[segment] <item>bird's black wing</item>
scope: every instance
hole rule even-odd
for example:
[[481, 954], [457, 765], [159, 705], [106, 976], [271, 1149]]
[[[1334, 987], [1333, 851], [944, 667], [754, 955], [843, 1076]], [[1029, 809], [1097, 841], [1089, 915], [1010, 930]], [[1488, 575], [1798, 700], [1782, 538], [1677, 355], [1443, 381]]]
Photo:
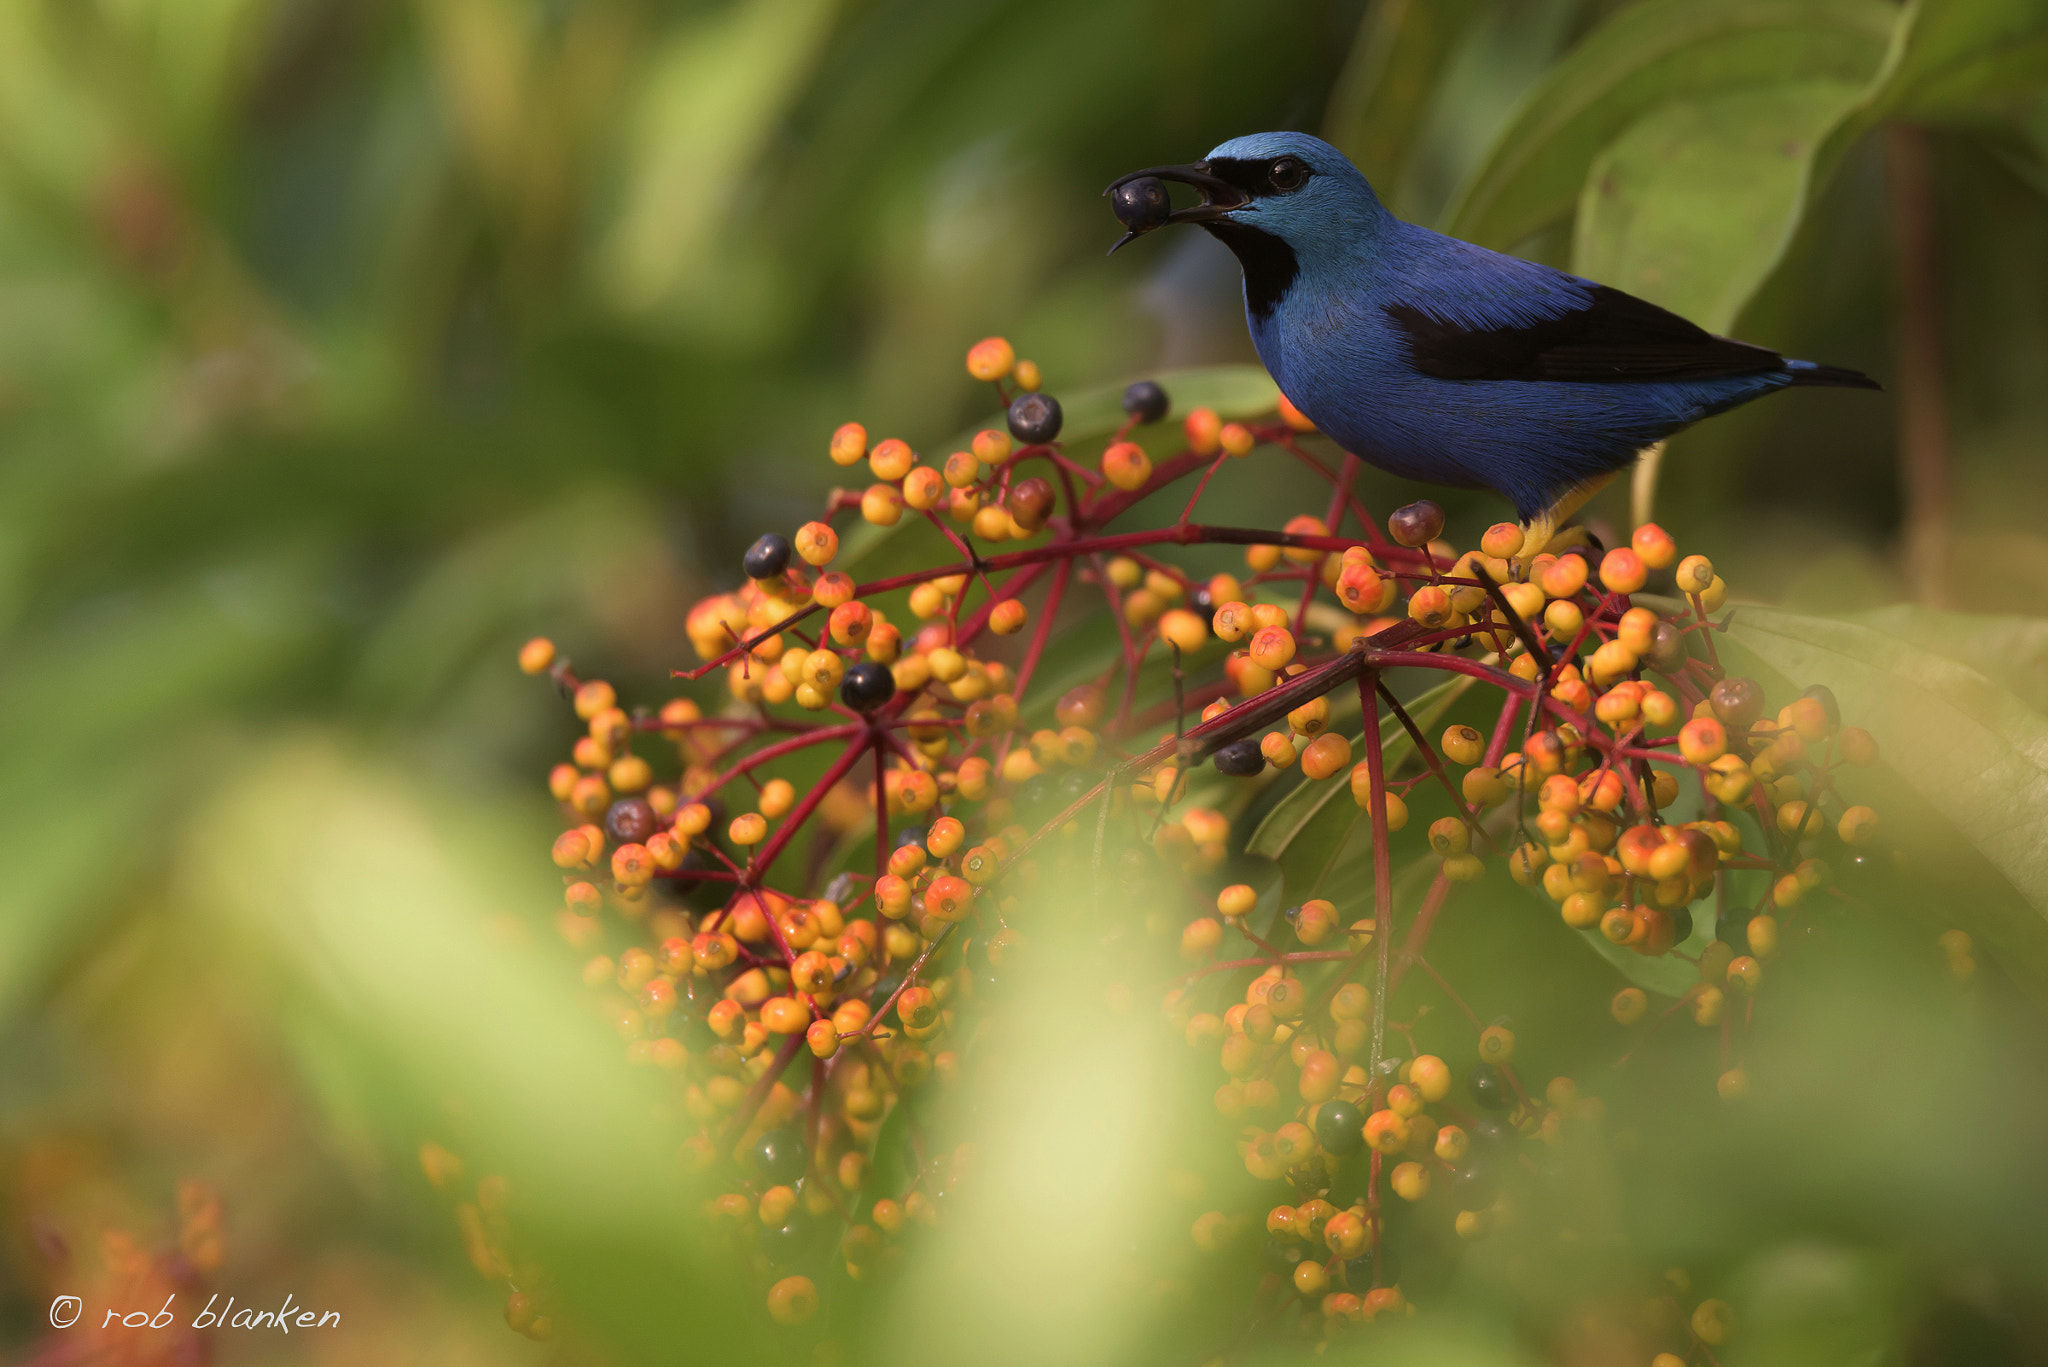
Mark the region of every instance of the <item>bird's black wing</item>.
[[1408, 339], [1415, 367], [1425, 375], [1454, 380], [1601, 381], [1681, 380], [1754, 373], [1784, 368], [1784, 357], [1770, 349], [1711, 334], [1676, 314], [1608, 286], [1589, 285], [1590, 299], [1581, 306], [1546, 318], [1493, 327], [1475, 327], [1447, 320], [1409, 303], [1388, 304], [1387, 313]]

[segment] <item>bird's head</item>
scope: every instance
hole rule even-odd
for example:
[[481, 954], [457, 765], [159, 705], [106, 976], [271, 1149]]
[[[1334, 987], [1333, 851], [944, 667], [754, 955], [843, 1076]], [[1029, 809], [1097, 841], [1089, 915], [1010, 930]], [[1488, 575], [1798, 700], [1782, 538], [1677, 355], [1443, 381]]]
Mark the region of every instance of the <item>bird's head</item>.
[[[1281, 241], [1297, 256], [1311, 256], [1350, 239], [1385, 215], [1367, 181], [1335, 147], [1311, 135], [1295, 132], [1269, 132], [1240, 137], [1219, 145], [1198, 163], [1150, 168], [1122, 176], [1105, 191], [1126, 231], [1111, 252], [1151, 230], [1179, 223], [1200, 224], [1237, 249], [1253, 234]], [[1189, 184], [1201, 192], [1201, 203], [1173, 209], [1164, 181]]]

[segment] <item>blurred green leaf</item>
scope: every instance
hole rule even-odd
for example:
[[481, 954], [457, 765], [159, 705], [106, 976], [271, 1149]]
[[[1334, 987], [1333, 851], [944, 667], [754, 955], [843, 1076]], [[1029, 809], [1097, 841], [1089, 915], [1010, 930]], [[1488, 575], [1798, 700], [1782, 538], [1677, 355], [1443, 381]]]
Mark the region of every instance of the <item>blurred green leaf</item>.
[[1973, 122], [2010, 113], [2039, 102], [2043, 77], [2048, 77], [2048, 7], [2035, 0], [1914, 0], [1903, 38], [1887, 65], [1882, 92], [1870, 103], [1886, 117], [1947, 122]]
[[758, 170], [756, 159], [820, 51], [837, 9], [836, 0], [746, 0], [700, 16], [668, 37], [653, 57], [638, 99], [624, 202], [601, 253], [602, 272], [613, 301], [627, 312], [644, 312], [691, 288], [715, 295], [726, 280], [705, 268], [712, 259], [707, 249], [737, 194]]
[[1634, 122], [1668, 101], [1788, 82], [1865, 82], [1879, 69], [1897, 12], [1878, 0], [1738, 0], [1712, 5], [1692, 0], [1652, 0], [1620, 11], [1559, 61], [1460, 193], [1446, 217], [1445, 232], [1504, 250], [1571, 215], [1593, 160]]
[[674, 1170], [641, 1117], [647, 1101], [630, 1070], [619, 1067], [616, 1042], [562, 971], [558, 949], [507, 930], [554, 898], [529, 853], [545, 844], [548, 827], [523, 823], [470, 794], [443, 789], [311, 732], [279, 740], [251, 757], [191, 826], [176, 864], [175, 883], [186, 905], [215, 916], [299, 983], [290, 1014], [313, 1011], [336, 1016], [379, 1061], [387, 1080], [421, 1098], [461, 1097], [476, 1122], [514, 1146], [528, 1198], [557, 1218], [647, 1232], [658, 1215], [647, 1199]]
[[0, 665], [0, 751], [11, 790], [35, 798], [0, 828], [0, 862], [14, 872], [0, 901], [0, 1020], [11, 1019], [39, 975], [96, 929], [108, 893], [150, 859], [159, 857], [171, 833], [171, 816], [207, 781], [221, 712], [270, 686], [307, 651], [311, 637], [290, 571], [269, 565], [260, 573], [215, 576], [210, 582], [172, 584], [42, 638], [17, 642], [14, 657]]
[[1579, 200], [1572, 270], [1651, 300], [1718, 332], [1731, 328], [1738, 313], [1777, 264], [1805, 212], [1810, 161], [1821, 140], [1863, 92], [1857, 82], [1807, 81], [1730, 91], [1664, 104], [1631, 126], [1593, 161]]
[[1326, 113], [1324, 137], [1346, 154], [1384, 196], [1393, 194], [1438, 87], [1439, 77], [1449, 63], [1467, 27], [1482, 8], [1481, 0], [1383, 0], [1367, 9]]
[[2048, 618], [1961, 613], [1902, 604], [1857, 614], [1851, 620], [1888, 635], [1900, 637], [1978, 671], [2010, 691], [2035, 710], [2048, 715]]
[[[1347, 777], [1321, 782], [1302, 781], [1269, 810], [1247, 842], [1247, 853], [1279, 862], [1287, 899], [1291, 901], [1312, 894], [1342, 854], [1355, 829], [1369, 825], [1369, 815], [1353, 801]], [[1475, 681], [1471, 676], [1458, 675], [1403, 703], [1412, 718], [1425, 735]], [[1416, 753], [1412, 738], [1389, 713], [1382, 716], [1385, 772], [1391, 777]], [[1352, 737], [1354, 755], [1363, 758], [1357, 744], [1364, 731]]]
[[[2048, 719], [1978, 671], [1905, 639], [1860, 624], [1755, 607], [1738, 608], [1723, 639], [1738, 668], [1746, 657], [1797, 686], [1825, 684], [1836, 692], [1845, 720], [1876, 735], [1888, 766], [1915, 789], [1975, 847], [2040, 916], [2048, 917]], [[2003, 927], [2002, 939], [2039, 940], [2041, 925]]]
[[1816, 158], [1816, 183], [1824, 182], [1860, 138], [1889, 119], [1976, 125], [2038, 107], [2043, 79], [2048, 77], [2048, 7], [2035, 0], [1909, 0], [1882, 67], [1860, 103], [1833, 131]]

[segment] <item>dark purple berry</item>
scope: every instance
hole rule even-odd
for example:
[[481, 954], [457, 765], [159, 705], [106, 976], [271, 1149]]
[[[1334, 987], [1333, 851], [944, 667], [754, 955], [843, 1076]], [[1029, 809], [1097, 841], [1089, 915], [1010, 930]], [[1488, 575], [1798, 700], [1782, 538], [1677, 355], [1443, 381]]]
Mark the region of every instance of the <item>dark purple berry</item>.
[[1715, 715], [1731, 730], [1746, 730], [1764, 712], [1765, 700], [1763, 690], [1754, 680], [1738, 676], [1724, 679], [1715, 684], [1709, 695], [1710, 705]]
[[1063, 420], [1061, 408], [1057, 400], [1043, 393], [1033, 392], [1020, 395], [1010, 405], [1007, 412], [1007, 423], [1012, 436], [1019, 441], [1028, 445], [1048, 444], [1058, 436]]
[[630, 797], [614, 801], [608, 809], [604, 821], [606, 833], [614, 844], [642, 844], [655, 833], [659, 826], [658, 819], [651, 805], [644, 798]]
[[775, 533], [766, 533], [756, 540], [745, 554], [743, 561], [744, 571], [749, 578], [757, 580], [773, 578], [782, 574], [789, 564], [792, 551], [791, 543], [787, 538]]
[[808, 1166], [808, 1158], [801, 1139], [796, 1132], [786, 1129], [777, 1129], [763, 1134], [754, 1144], [752, 1154], [755, 1166], [765, 1180], [772, 1185], [792, 1185], [803, 1176]]
[[1266, 759], [1256, 738], [1246, 738], [1221, 746], [1214, 752], [1213, 762], [1218, 773], [1235, 777], [1250, 777], [1261, 773], [1266, 766]]
[[1363, 1117], [1357, 1106], [1347, 1101], [1333, 1100], [1319, 1107], [1315, 1124], [1316, 1141], [1324, 1151], [1342, 1157], [1358, 1150], [1363, 1144]]
[[1110, 192], [1113, 210], [1120, 223], [1133, 232], [1144, 233], [1163, 225], [1172, 212], [1170, 196], [1163, 182], [1152, 176], [1142, 176], [1118, 184]]
[[[1347, 1286], [1356, 1294], [1376, 1286], [1396, 1286], [1400, 1279], [1400, 1262], [1393, 1250], [1383, 1244], [1376, 1259], [1371, 1250], [1344, 1263]], [[1376, 1264], [1379, 1277], [1375, 1281]]]
[[1169, 397], [1164, 389], [1154, 381], [1140, 380], [1127, 387], [1121, 401], [1124, 412], [1142, 424], [1155, 423], [1165, 418], [1170, 406]]
[[1507, 1084], [1497, 1068], [1487, 1064], [1479, 1064], [1474, 1067], [1468, 1078], [1468, 1088], [1475, 1102], [1487, 1110], [1505, 1110], [1512, 1101]]
[[1828, 724], [1832, 728], [1839, 728], [1841, 724], [1841, 714], [1838, 701], [1830, 688], [1824, 684], [1814, 684], [1805, 689], [1801, 696], [1817, 700], [1821, 705]]
[[1389, 533], [1398, 544], [1412, 548], [1424, 546], [1441, 536], [1444, 524], [1444, 513], [1440, 506], [1429, 500], [1422, 500], [1396, 509], [1389, 519]]
[[1460, 1170], [1454, 1175], [1450, 1184], [1452, 1197], [1459, 1210], [1480, 1210], [1490, 1205], [1498, 1195], [1499, 1185], [1498, 1172], [1491, 1163], [1477, 1162]]
[[855, 711], [863, 713], [871, 712], [889, 701], [894, 695], [896, 687], [892, 672], [885, 665], [865, 660], [846, 669], [840, 685], [840, 695], [843, 702]]

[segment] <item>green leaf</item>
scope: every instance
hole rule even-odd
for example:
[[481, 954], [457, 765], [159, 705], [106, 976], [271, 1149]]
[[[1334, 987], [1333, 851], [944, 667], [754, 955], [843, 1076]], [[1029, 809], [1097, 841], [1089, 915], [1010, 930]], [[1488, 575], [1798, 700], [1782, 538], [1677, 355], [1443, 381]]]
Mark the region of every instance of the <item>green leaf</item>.
[[621, 209], [601, 248], [600, 273], [614, 304], [629, 312], [650, 311], [678, 295], [698, 294], [697, 306], [733, 290], [733, 273], [714, 270], [711, 246], [731, 213], [734, 200], [758, 173], [762, 152], [820, 54], [836, 14], [833, 0], [759, 0], [721, 8], [678, 26], [650, 57], [631, 123], [628, 167]]
[[[1352, 801], [1348, 782], [1301, 782], [1270, 809], [1248, 841], [1246, 853], [1279, 861], [1288, 900], [1311, 894], [1341, 855], [1354, 830], [1368, 822], [1367, 813]], [[1427, 732], [1475, 681], [1472, 676], [1458, 675], [1404, 703], [1417, 726]], [[1383, 719], [1385, 768], [1390, 776], [1415, 753], [1412, 739], [1391, 717]], [[1355, 754], [1363, 727], [1353, 738]]]
[[1325, 139], [1341, 149], [1376, 187], [1390, 194], [1396, 186], [1430, 107], [1441, 74], [1480, 7], [1478, 0], [1386, 0], [1368, 9], [1335, 88], [1325, 120]]
[[1883, 67], [1859, 104], [1835, 129], [1816, 157], [1815, 185], [1822, 184], [1861, 137], [1888, 120], [1974, 124], [2001, 117], [2018, 117], [2029, 105], [2038, 109], [2042, 81], [2048, 78], [2048, 7], [2035, 0], [1913, 0], [1901, 17]]
[[[2048, 719], [1975, 669], [1869, 625], [1746, 606], [1735, 612], [1720, 649], [1733, 668], [1752, 662], [1796, 685], [1825, 684], [1835, 692], [1846, 720], [1876, 735], [1887, 763], [1997, 871], [2039, 918], [2048, 916]], [[2045, 926], [2038, 919], [1991, 928], [1998, 937], [2038, 953]]]
[[1595, 157], [1638, 120], [1668, 102], [1790, 82], [1867, 82], [1879, 69], [1892, 36], [1896, 10], [1878, 0], [1740, 0], [1708, 5], [1695, 0], [1652, 0], [1622, 10], [1571, 51], [1530, 98], [1460, 193], [1446, 217], [1445, 232], [1497, 248], [1508, 248], [1570, 216]]
[[2011, 691], [2035, 711], [2048, 713], [2048, 618], [1949, 612], [1902, 604], [1856, 614], [1850, 619], [1887, 635], [1896, 636], [1975, 669]]
[[1858, 83], [1824, 80], [1741, 89], [1665, 104], [1634, 124], [1594, 160], [1580, 197], [1572, 269], [1653, 301], [1718, 332], [1731, 328], [1738, 313], [1778, 262], [1804, 214], [1811, 161], [1817, 146], [1863, 92]]

